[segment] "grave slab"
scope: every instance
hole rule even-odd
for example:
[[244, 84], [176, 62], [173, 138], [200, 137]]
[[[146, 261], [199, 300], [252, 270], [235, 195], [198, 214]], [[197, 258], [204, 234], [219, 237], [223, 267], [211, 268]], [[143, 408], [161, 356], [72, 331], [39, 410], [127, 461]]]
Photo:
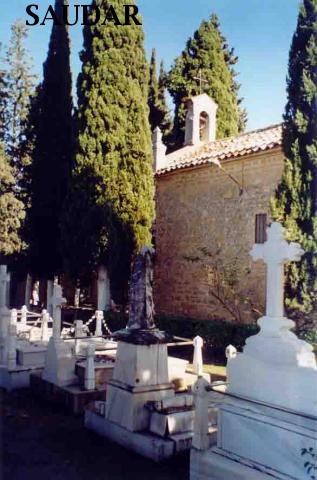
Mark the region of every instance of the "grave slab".
[[74, 415], [80, 415], [84, 413], [86, 407], [92, 402], [105, 399], [106, 394], [106, 390], [89, 390], [91, 391], [84, 390], [78, 385], [72, 385], [64, 387], [63, 386], [59, 386], [42, 378], [42, 373], [32, 373], [30, 376], [30, 386], [35, 395], [52, 404], [59, 405], [65, 409], [65, 410]]

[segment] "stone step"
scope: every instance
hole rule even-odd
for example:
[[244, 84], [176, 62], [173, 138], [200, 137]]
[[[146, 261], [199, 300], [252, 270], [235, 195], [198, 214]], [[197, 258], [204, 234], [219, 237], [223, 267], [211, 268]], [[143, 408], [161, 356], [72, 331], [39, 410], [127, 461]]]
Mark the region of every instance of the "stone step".
[[[150, 426], [149, 428], [150, 432], [162, 437], [168, 437], [172, 435], [182, 434], [190, 432], [193, 432], [195, 412], [193, 407], [171, 413], [151, 412], [150, 422]], [[211, 406], [208, 411], [208, 420], [210, 425], [212, 426], [217, 424], [217, 408]]]

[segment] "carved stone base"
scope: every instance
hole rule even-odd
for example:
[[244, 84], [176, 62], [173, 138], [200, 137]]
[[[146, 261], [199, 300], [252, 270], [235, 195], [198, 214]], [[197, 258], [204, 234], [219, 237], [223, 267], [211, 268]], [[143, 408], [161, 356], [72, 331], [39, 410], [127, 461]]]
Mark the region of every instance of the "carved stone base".
[[137, 345], [149, 345], [169, 343], [169, 342], [173, 341], [173, 336], [165, 332], [155, 328], [156, 329], [141, 330], [143, 329], [130, 329], [126, 328], [116, 332], [113, 334], [113, 338], [116, 340]]

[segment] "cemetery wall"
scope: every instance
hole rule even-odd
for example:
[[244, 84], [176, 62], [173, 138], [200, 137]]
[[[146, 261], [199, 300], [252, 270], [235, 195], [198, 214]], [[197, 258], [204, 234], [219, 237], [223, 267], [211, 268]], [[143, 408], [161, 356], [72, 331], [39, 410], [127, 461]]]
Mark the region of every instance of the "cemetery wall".
[[[249, 252], [255, 241], [255, 223], [257, 214], [266, 214], [269, 223], [269, 201], [280, 179], [283, 167], [283, 157], [280, 147], [268, 151], [222, 162], [225, 172], [215, 165], [209, 165], [176, 171], [156, 177], [156, 260], [154, 290], [156, 310], [158, 314], [178, 315], [199, 318], [220, 318], [230, 320], [234, 319], [213, 295], [217, 290], [219, 283], [210, 264], [218, 264], [218, 273], [225, 274], [226, 279], [238, 281], [235, 291], [239, 293], [239, 298], [251, 298], [253, 307], [260, 310], [264, 308], [265, 296], [264, 264], [252, 262]], [[242, 321], [248, 323], [254, 321], [254, 314], [250, 314], [250, 308], [241, 307]], [[243, 190], [231, 179], [229, 175], [238, 181]]]

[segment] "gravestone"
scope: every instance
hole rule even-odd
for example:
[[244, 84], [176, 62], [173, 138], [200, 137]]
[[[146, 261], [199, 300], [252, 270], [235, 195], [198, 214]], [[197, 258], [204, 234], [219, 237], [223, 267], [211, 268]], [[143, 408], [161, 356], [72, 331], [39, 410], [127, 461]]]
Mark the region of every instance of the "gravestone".
[[2, 364], [6, 363], [6, 338], [7, 338], [10, 321], [10, 311], [7, 306], [7, 290], [10, 277], [7, 271], [7, 265], [0, 265], [0, 363]]
[[[307, 469], [309, 462], [317, 452], [317, 369], [316, 360], [311, 346], [297, 337], [291, 330], [295, 324], [284, 316], [284, 264], [290, 261], [298, 261], [303, 253], [298, 244], [286, 242], [283, 226], [274, 222], [267, 231], [267, 240], [264, 244], [255, 246], [251, 252], [253, 259], [265, 261], [267, 268], [267, 284], [266, 315], [259, 320], [260, 332], [248, 339], [242, 353], [228, 359], [227, 373], [228, 381], [228, 389], [219, 407], [217, 445], [209, 449], [206, 444], [199, 446], [199, 436], [205, 427], [198, 428], [196, 448], [191, 449], [191, 480], [234, 480], [238, 479], [255, 480], [277, 479], [290, 480], [306, 480], [310, 478]], [[197, 426], [202, 422], [201, 413], [197, 412]], [[201, 402], [206, 394], [206, 387], [202, 385], [204, 392], [200, 392]]]
[[95, 345], [93, 344], [88, 344], [86, 348], [86, 366], [84, 376], [84, 384], [85, 390], [95, 390], [96, 383], [95, 380], [95, 365], [94, 361], [95, 355]]
[[67, 301], [63, 298], [62, 289], [60, 285], [54, 283], [53, 294], [51, 301], [53, 310], [53, 334], [49, 341], [45, 361], [45, 367], [42, 375], [42, 379], [59, 386], [66, 386], [76, 383], [78, 380], [75, 374], [75, 366], [76, 360], [72, 352], [71, 346], [61, 339], [61, 307]]
[[32, 278], [30, 274], [27, 274], [25, 285], [25, 294], [24, 303], [27, 307], [28, 308], [30, 307], [30, 303], [32, 294], [32, 286], [33, 282]]
[[145, 246], [136, 259], [133, 266], [129, 293], [130, 303], [129, 319], [126, 329], [116, 332], [113, 336], [118, 342], [118, 347], [113, 377], [109, 383], [107, 391], [106, 420], [113, 422], [130, 431], [140, 431], [149, 427], [149, 413], [145, 406], [146, 401], [154, 400], [160, 400], [165, 397], [173, 395], [174, 391], [169, 381], [168, 372], [168, 366], [167, 343], [171, 338], [155, 327], [154, 320], [154, 312], [152, 287], [153, 281], [153, 250]]
[[97, 310], [102, 311], [109, 310], [111, 301], [110, 294], [110, 281], [107, 269], [101, 265], [98, 270], [97, 289]]
[[47, 297], [46, 302], [47, 310], [50, 316], [54, 315], [53, 314], [53, 308], [52, 301], [54, 286], [54, 281], [50, 280], [48, 280], [47, 283]]

